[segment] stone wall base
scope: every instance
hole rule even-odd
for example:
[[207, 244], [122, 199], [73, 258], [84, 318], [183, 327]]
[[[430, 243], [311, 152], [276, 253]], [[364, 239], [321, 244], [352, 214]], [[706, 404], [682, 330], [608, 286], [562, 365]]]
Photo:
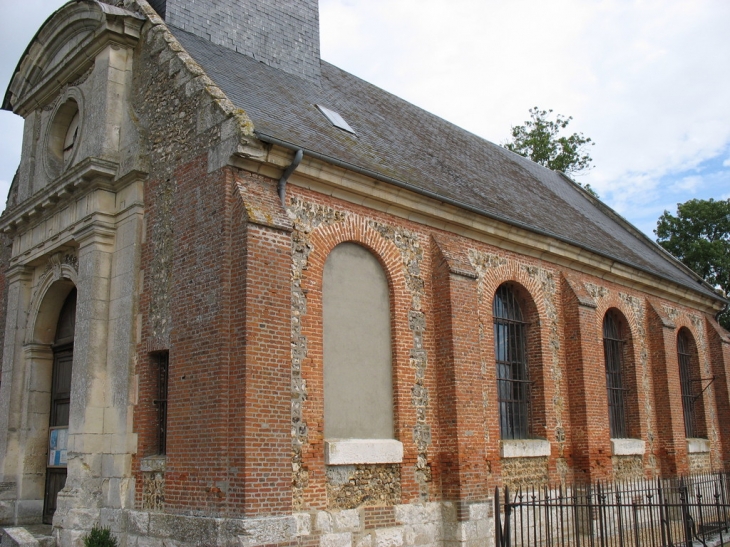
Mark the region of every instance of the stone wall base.
[[[100, 525], [109, 527], [119, 537], [121, 547], [190, 547], [203, 545], [221, 547], [291, 546], [314, 547], [479, 547], [493, 544], [494, 528], [491, 502], [466, 504], [459, 502], [434, 502], [328, 511], [299, 512], [289, 516], [261, 518], [218, 518], [178, 515], [132, 510], [101, 510]], [[81, 532], [57, 531], [58, 545], [73, 545]]]

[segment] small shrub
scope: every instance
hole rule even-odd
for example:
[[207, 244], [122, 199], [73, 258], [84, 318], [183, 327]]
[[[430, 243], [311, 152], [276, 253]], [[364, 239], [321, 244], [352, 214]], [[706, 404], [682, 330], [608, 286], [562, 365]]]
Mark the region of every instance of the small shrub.
[[84, 547], [118, 547], [118, 542], [116, 537], [111, 532], [109, 528], [94, 525], [88, 534], [84, 536]]

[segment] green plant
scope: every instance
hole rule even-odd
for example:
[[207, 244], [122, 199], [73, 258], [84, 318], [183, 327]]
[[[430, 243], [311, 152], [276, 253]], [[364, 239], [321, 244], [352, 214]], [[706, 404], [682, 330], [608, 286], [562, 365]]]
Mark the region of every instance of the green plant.
[[111, 532], [109, 528], [94, 525], [88, 534], [84, 536], [84, 547], [118, 547], [118, 542], [116, 537]]

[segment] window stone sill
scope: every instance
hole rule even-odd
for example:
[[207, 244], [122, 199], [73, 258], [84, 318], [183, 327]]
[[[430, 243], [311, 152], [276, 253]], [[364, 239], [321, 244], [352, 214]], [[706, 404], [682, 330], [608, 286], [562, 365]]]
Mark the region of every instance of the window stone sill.
[[141, 458], [140, 463], [140, 470], [143, 472], [164, 472], [166, 468], [166, 455], [157, 455], [155, 456], [150, 456]]
[[401, 442], [391, 439], [331, 439], [325, 441], [325, 464], [331, 465], [372, 464], [399, 463], [403, 462], [403, 446]]
[[696, 438], [687, 438], [687, 450], [689, 454], [702, 453], [710, 453], [710, 443], [708, 439]]
[[616, 456], [643, 455], [645, 452], [645, 441], [640, 439], [624, 438], [617, 438], [615, 439], [611, 439], [612, 455]]
[[544, 457], [550, 455], [550, 444], [547, 440], [535, 439], [520, 439], [516, 440], [501, 440], [501, 454], [502, 458], [519, 458]]

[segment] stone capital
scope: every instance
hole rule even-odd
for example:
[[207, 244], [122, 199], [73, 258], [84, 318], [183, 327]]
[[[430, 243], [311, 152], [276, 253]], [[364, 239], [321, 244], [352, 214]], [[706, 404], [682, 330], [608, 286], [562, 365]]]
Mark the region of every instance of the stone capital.
[[116, 233], [115, 228], [110, 224], [98, 221], [94, 222], [80, 228], [73, 233], [73, 237], [79, 243], [79, 255], [91, 247], [95, 247], [99, 250], [103, 250], [107, 252], [112, 252]]

